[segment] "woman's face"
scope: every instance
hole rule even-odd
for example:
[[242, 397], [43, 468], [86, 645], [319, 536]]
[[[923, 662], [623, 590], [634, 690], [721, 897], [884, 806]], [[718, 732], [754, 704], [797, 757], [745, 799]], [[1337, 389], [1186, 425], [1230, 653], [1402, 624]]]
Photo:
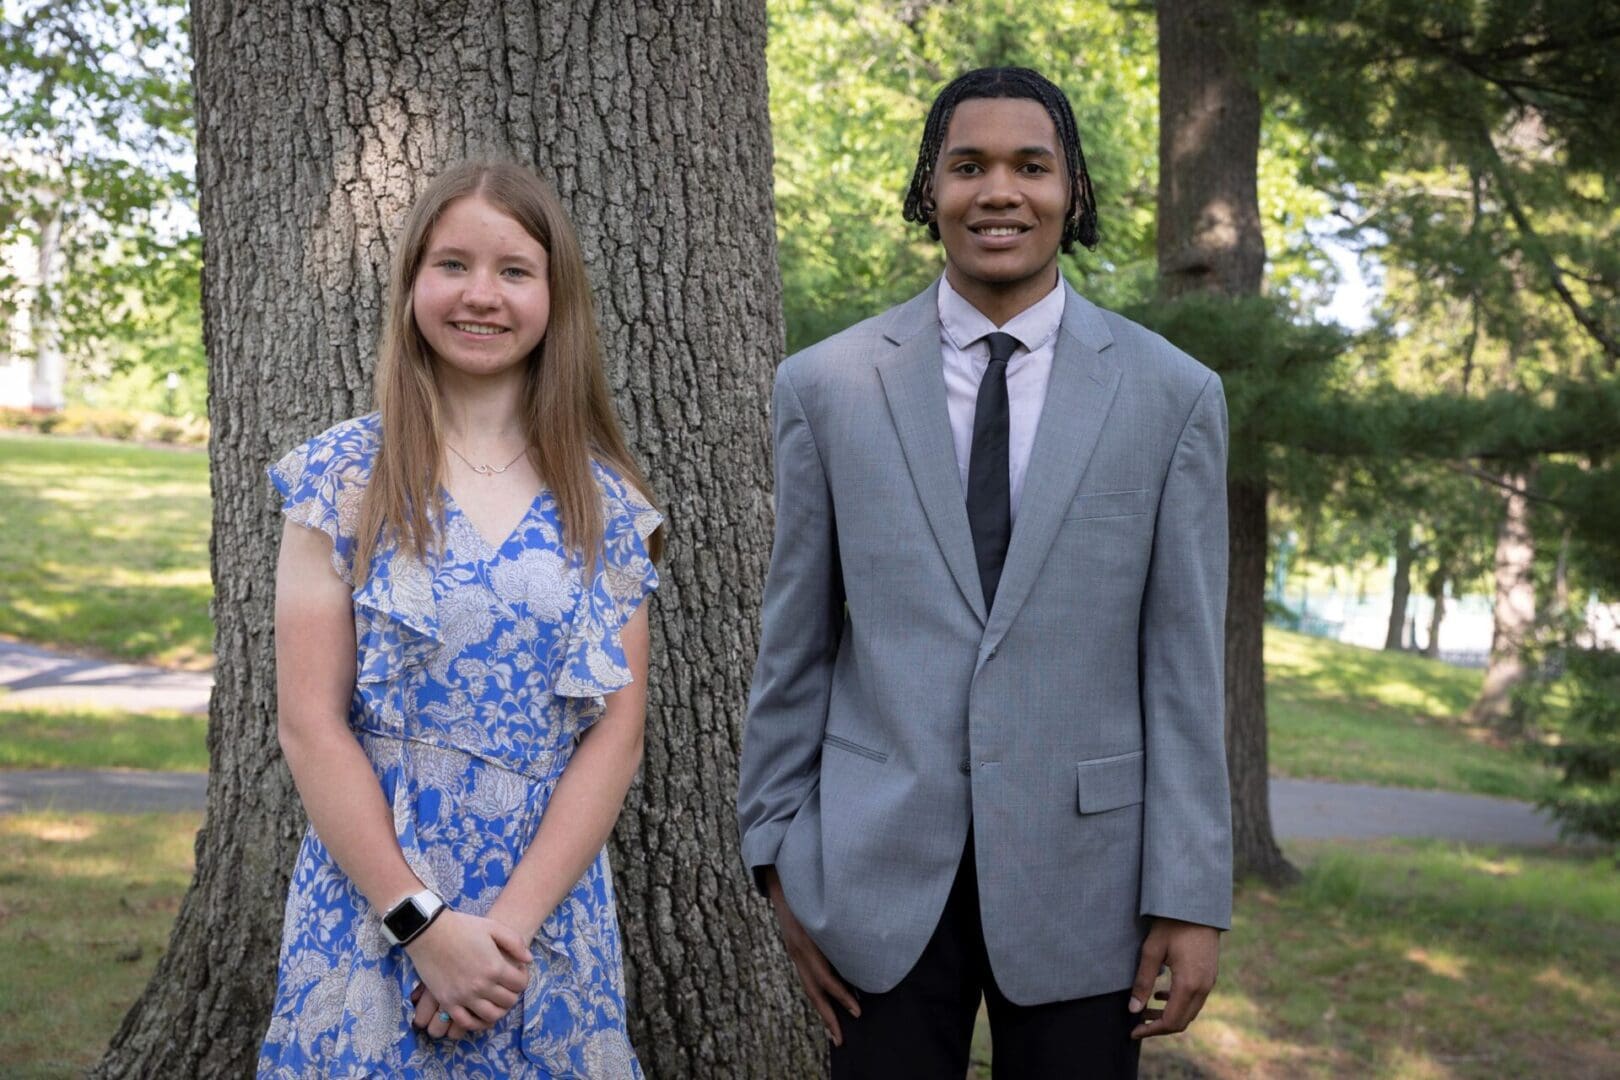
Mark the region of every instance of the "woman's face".
[[520, 370], [546, 333], [550, 311], [547, 251], [517, 221], [480, 195], [458, 199], [443, 210], [431, 233], [413, 288], [413, 308], [417, 326], [437, 361], [467, 376], [496, 376]]

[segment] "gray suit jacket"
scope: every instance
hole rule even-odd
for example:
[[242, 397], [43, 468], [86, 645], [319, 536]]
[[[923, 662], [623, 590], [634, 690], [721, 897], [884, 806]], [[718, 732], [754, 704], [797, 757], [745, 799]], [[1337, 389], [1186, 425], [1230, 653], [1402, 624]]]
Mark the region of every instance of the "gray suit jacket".
[[1223, 733], [1223, 614], [1227, 589], [1226, 410], [1219, 378], [1151, 332], [1068, 291], [1050, 380], [995, 606], [985, 611], [948, 419], [935, 288], [787, 359], [775, 384], [776, 531], [741, 763], [739, 807], [743, 857], [752, 869], [775, 864], [790, 907], [842, 976], [869, 992], [890, 990], [917, 960], [938, 922], [972, 823], [985, 939], [998, 986], [1014, 1003], [1035, 1004], [1119, 990], [1131, 984], [1148, 915], [1227, 927], [1231, 910], [1230, 815]]

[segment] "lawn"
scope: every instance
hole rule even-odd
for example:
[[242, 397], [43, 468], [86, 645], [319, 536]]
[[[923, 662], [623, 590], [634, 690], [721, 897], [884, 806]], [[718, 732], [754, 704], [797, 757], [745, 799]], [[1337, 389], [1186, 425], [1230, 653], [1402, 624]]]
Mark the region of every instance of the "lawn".
[[[1147, 1044], [1144, 1077], [1347, 1077], [1460, 1078], [1512, 1076], [1607, 1077], [1620, 1075], [1620, 879], [1609, 856], [1560, 850], [1507, 850], [1423, 842], [1360, 844], [1289, 844], [1288, 854], [1305, 868], [1304, 883], [1283, 893], [1247, 886], [1238, 893], [1233, 931], [1224, 937], [1221, 985], [1189, 1033]], [[0, 1075], [23, 1078], [76, 1076], [95, 1059], [155, 965], [188, 879], [199, 815], [30, 814], [0, 817]], [[981, 1063], [994, 1054], [981, 1035]]]
[[192, 871], [194, 838], [201, 814], [104, 815], [51, 813], [0, 816], [0, 1049], [0, 1075], [14, 1079], [80, 1076], [96, 1059], [150, 975], [167, 943], [169, 930]]
[[1556, 774], [1522, 745], [1502, 745], [1489, 731], [1467, 725], [1461, 717], [1479, 689], [1482, 672], [1450, 666], [1415, 655], [1366, 649], [1268, 627], [1266, 637], [1269, 764], [1272, 775], [1423, 789], [1434, 789], [1533, 800]]
[[4, 696], [0, 694], [0, 768], [51, 769], [131, 768], [205, 772], [207, 765], [206, 717], [173, 712], [129, 713], [83, 708], [8, 705]]
[[206, 667], [211, 663], [212, 629], [208, 608], [212, 590], [209, 577], [210, 502], [207, 455], [200, 452], [75, 439], [2, 433], [0, 441], [0, 611], [0, 634], [125, 659], [188, 667]]
[[[1141, 1074], [1148, 1080], [1195, 1077], [1223, 1080], [1276, 1077], [1483, 1078], [1548, 1075], [1574, 1080], [1620, 1076], [1620, 880], [1610, 856], [1555, 850], [1504, 850], [1427, 842], [1384, 842], [1375, 845], [1319, 842], [1288, 845], [1288, 855], [1304, 867], [1304, 883], [1281, 894], [1257, 885], [1239, 888], [1232, 931], [1223, 937], [1221, 981], [1197, 1022], [1183, 1035], [1148, 1041]], [[975, 1040], [976, 1074], [988, 1080], [993, 1049], [983, 1029]]]

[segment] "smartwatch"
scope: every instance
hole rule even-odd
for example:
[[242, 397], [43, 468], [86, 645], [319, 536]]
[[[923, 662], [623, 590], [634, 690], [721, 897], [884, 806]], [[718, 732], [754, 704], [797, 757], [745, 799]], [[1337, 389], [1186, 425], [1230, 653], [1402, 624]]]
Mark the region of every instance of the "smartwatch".
[[431, 890], [425, 889], [403, 899], [383, 915], [381, 922], [384, 935], [392, 945], [401, 946], [408, 944], [420, 935], [446, 910], [446, 906], [440, 897]]

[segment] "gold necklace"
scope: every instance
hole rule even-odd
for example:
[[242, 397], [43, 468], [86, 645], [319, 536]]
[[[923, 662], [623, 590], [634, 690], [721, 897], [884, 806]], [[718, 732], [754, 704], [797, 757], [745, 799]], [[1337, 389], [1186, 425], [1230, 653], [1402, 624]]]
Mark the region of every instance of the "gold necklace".
[[446, 447], [476, 473], [486, 476], [502, 474], [507, 470], [528, 452], [527, 448], [522, 450], [504, 465], [474, 464], [452, 445], [447, 442]]

